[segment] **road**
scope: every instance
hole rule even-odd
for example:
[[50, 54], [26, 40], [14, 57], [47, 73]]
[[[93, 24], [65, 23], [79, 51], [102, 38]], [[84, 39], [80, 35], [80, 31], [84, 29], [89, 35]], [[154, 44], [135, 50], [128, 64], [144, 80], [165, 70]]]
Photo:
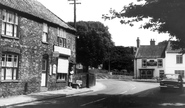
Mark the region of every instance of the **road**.
[[185, 107], [185, 94], [176, 90], [166, 90], [162, 92], [160, 91], [159, 87], [159, 83], [136, 82], [129, 81], [111, 80], [110, 80], [98, 80], [98, 81], [106, 86], [106, 89], [99, 91], [72, 96], [65, 97], [44, 101], [42, 101], [16, 106], [13, 107], [20, 108], [168, 108], [174, 108]]

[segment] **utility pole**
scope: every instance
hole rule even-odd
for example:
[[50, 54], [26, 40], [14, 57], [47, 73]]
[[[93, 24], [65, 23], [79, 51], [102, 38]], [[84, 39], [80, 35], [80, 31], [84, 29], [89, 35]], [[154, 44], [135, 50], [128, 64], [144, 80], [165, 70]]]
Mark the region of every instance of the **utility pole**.
[[76, 2], [76, 0], [67, 0], [70, 1], [75, 1], [72, 3], [68, 3], [74, 5], [74, 26], [76, 30], [76, 4], [82, 4], [80, 2]]
[[[80, 2], [76, 2], [76, 0], [67, 0], [69, 1], [73, 1], [73, 3], [68, 3], [74, 5], [74, 28], [77, 29], [76, 26], [76, 4], [82, 4]], [[75, 40], [75, 45], [76, 53], [77, 55], [77, 38], [79, 37], [76, 37]], [[75, 75], [77, 73], [76, 68], [76, 62], [75, 64]], [[76, 59], [74, 60], [76, 61]], [[76, 35], [76, 34], [75, 33], [75, 35]], [[76, 56], [76, 57], [77, 57], [78, 56]]]

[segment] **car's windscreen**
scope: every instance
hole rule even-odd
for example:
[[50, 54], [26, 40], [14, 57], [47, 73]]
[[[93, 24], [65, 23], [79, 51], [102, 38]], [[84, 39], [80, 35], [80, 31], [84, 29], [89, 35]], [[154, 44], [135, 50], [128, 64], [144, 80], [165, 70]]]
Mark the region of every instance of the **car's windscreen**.
[[164, 74], [163, 79], [178, 79], [178, 75], [168, 74], [166, 75], [165, 76]]

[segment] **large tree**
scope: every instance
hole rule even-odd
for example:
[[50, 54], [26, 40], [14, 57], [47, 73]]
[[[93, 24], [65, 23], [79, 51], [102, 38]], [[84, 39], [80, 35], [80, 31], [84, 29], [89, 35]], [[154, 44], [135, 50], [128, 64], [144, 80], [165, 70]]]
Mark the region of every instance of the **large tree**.
[[104, 63], [104, 68], [107, 69], [109, 68], [109, 64], [110, 66], [110, 70], [114, 70], [115, 69], [121, 71], [122, 69], [126, 69], [129, 72], [133, 72], [133, 68], [134, 64], [133, 65], [134, 53], [134, 49], [135, 48], [131, 47], [115, 46], [111, 48], [110, 53], [110, 57], [107, 57]]
[[[86, 67], [90, 66], [92, 67], [96, 67], [101, 64], [102, 64], [106, 56], [107, 55], [110, 48], [110, 47], [114, 46], [114, 44], [111, 39], [111, 35], [108, 30], [108, 27], [104, 26], [101, 22], [89, 21], [80, 21], [76, 23], [77, 34], [76, 35], [80, 37], [77, 40], [77, 44], [76, 48], [77, 52], [76, 56], [77, 58], [77, 63], [81, 63], [82, 65]], [[73, 22], [69, 22], [70, 25], [73, 25]], [[87, 67], [85, 71], [88, 71], [88, 69]]]
[[[125, 6], [121, 12], [116, 12], [115, 10], [111, 9], [110, 10], [111, 15], [104, 15], [102, 16], [106, 19], [119, 18], [122, 20], [120, 22], [124, 24], [130, 24], [130, 26], [133, 26], [135, 21], [136, 22], [143, 21], [143, 19], [150, 19], [146, 23], [141, 25], [141, 28], [150, 29], [154, 31], [158, 31], [160, 33], [169, 33], [169, 36], [173, 37], [177, 37], [176, 38], [178, 42], [175, 46], [183, 48], [185, 48], [185, 12], [184, 14], [185, 6], [185, 0], [144, 0], [146, 2], [143, 4], [137, 4], [132, 3], [127, 6]], [[139, 2], [143, 0], [138, 0]]]

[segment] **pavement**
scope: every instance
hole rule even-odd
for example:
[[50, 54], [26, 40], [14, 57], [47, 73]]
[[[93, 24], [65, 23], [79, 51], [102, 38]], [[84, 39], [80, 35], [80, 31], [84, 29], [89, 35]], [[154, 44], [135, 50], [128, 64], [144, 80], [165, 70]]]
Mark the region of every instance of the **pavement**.
[[5, 107], [12, 106], [16, 105], [29, 103], [39, 101], [53, 99], [63, 97], [79, 95], [85, 93], [93, 92], [105, 89], [105, 86], [102, 84], [98, 82], [96, 82], [96, 85], [90, 88], [83, 88], [77, 89], [69, 87], [68, 87], [65, 89], [58, 90], [52, 91], [41, 92], [28, 94], [29, 95], [21, 95], [15, 96], [4, 98], [0, 98], [0, 108]]

